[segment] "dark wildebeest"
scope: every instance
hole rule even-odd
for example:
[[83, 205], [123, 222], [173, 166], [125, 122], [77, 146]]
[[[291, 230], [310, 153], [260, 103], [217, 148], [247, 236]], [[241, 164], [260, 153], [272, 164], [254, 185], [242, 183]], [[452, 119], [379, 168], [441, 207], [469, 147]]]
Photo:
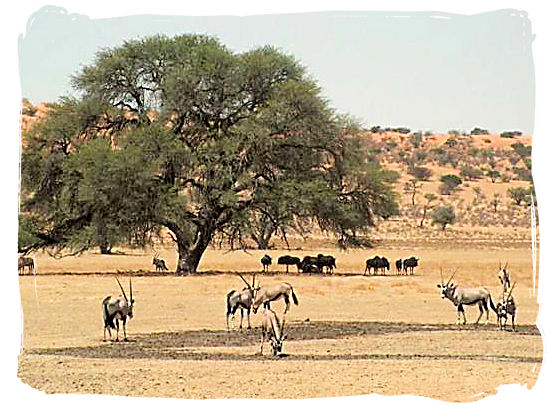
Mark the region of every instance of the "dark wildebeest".
[[370, 272], [372, 268], [375, 276], [380, 270], [385, 276], [385, 272], [386, 268], [389, 272], [390, 268], [389, 261], [384, 257], [375, 256], [375, 257], [368, 259], [367, 258], [366, 265], [364, 275], [366, 275], [367, 271], [368, 271], [370, 275]]
[[379, 265], [380, 257], [378, 256], [376, 256], [372, 258], [366, 260], [366, 264], [365, 268], [364, 275], [366, 275], [368, 270], [369, 276], [371, 273], [371, 268], [373, 271], [375, 275], [376, 273], [377, 268]]
[[18, 271], [19, 275], [20, 275], [24, 274], [25, 268], [29, 268], [29, 273], [33, 273], [34, 271], [35, 266], [33, 258], [22, 256], [18, 258]]
[[489, 291], [483, 287], [465, 287], [454, 285], [451, 281], [456, 271], [452, 274], [447, 283], [443, 283], [443, 275], [440, 270], [442, 283], [436, 286], [441, 289], [441, 295], [442, 299], [448, 298], [457, 308], [457, 324], [460, 324], [461, 314], [463, 318], [463, 324], [466, 324], [465, 312], [463, 306], [466, 305], [478, 305], [480, 312], [475, 324], [477, 324], [485, 311], [486, 314], [486, 325], [489, 321], [489, 315], [488, 304], [491, 308], [498, 316], [497, 310], [493, 302]]
[[323, 268], [326, 267], [327, 269], [327, 273], [333, 274], [333, 268], [336, 268], [335, 259], [334, 257], [330, 255], [326, 256], [322, 254], [318, 254], [317, 259], [317, 265], [320, 270], [321, 274], [323, 272]]
[[305, 256], [302, 260], [298, 266], [298, 269], [302, 270], [303, 273], [317, 273], [321, 272], [321, 270], [318, 264], [318, 259], [315, 257], [309, 256]]
[[410, 276], [414, 274], [414, 268], [419, 265], [418, 264], [419, 259], [414, 257], [411, 257], [404, 260], [403, 261], [403, 266], [404, 274], [407, 275], [409, 271]]
[[263, 266], [263, 271], [269, 271], [269, 267], [272, 263], [272, 258], [268, 255], [267, 254], [263, 257], [261, 258], [261, 262]]
[[299, 265], [301, 261], [300, 258], [287, 255], [278, 258], [278, 262], [276, 262], [280, 265], [286, 265], [286, 271], [288, 274], [289, 270], [289, 265], [296, 265], [299, 270]]
[[402, 259], [397, 259], [395, 263], [396, 267], [396, 274], [399, 275], [401, 274], [402, 270]]

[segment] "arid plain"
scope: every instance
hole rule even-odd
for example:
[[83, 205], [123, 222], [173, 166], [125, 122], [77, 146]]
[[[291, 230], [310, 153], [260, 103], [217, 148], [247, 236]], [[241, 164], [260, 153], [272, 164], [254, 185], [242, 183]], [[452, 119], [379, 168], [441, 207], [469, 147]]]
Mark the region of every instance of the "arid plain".
[[[201, 398], [246, 397], [271, 398], [300, 398], [356, 395], [374, 393], [387, 395], [414, 394], [452, 401], [470, 401], [494, 393], [499, 385], [519, 383], [532, 387], [536, 382], [542, 360], [542, 340], [536, 325], [538, 306], [533, 285], [531, 246], [527, 239], [505, 242], [481, 238], [475, 241], [457, 232], [430, 240], [386, 241], [375, 248], [343, 251], [323, 247], [324, 239], [312, 240], [291, 254], [301, 256], [323, 252], [337, 257], [337, 268], [333, 276], [298, 274], [293, 266], [287, 275], [283, 266], [274, 265], [270, 273], [262, 274], [259, 260], [265, 251], [232, 252], [208, 249], [197, 276], [183, 277], [153, 272], [150, 252], [125, 250], [124, 255], [102, 255], [92, 253], [56, 260], [44, 254], [37, 254], [38, 276], [21, 276], [20, 281], [24, 326], [19, 375], [23, 382], [48, 393], [99, 393], [138, 396]], [[252, 316], [252, 331], [237, 329], [227, 332], [225, 324], [225, 294], [244, 285], [235, 271], [249, 277], [256, 271], [263, 286], [282, 280], [291, 283], [297, 293], [299, 306], [292, 305], [286, 319], [287, 339], [283, 345], [284, 357], [259, 356], [260, 314]], [[501, 290], [497, 276], [499, 262], [508, 261], [513, 281], [517, 281], [514, 296], [518, 305], [517, 331], [499, 331], [493, 311], [488, 325], [455, 326], [456, 309], [448, 300], [442, 300], [436, 286], [440, 281], [440, 267], [447, 276], [458, 268], [454, 279], [458, 284], [487, 286], [496, 302]], [[101, 299], [106, 295], [119, 293], [115, 275], [126, 285], [131, 276], [136, 301], [134, 318], [128, 322], [129, 342], [115, 343], [102, 341]], [[413, 276], [396, 276], [393, 264], [390, 276], [363, 276], [365, 259], [376, 254], [385, 255], [391, 260], [412, 255], [420, 257], [420, 264]], [[168, 246], [159, 251], [172, 270], [175, 262], [175, 251]], [[477, 305], [466, 309], [469, 324], [478, 317]], [[269, 254], [275, 258], [290, 251], [270, 249]], [[280, 313], [284, 307], [281, 301], [273, 307]], [[515, 232], [500, 228], [500, 235]]]

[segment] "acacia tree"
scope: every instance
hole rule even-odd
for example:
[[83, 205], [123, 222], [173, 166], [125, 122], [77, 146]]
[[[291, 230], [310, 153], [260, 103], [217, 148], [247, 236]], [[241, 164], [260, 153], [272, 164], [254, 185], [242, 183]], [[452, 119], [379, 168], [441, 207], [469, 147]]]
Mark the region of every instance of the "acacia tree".
[[334, 115], [320, 95], [320, 89], [293, 58], [270, 47], [263, 47], [239, 54], [232, 52], [215, 39], [198, 35], [185, 35], [172, 38], [158, 36], [124, 42], [123, 46], [98, 52], [94, 62], [72, 78], [78, 97], [60, 100], [42, 123], [26, 136], [26, 147], [22, 157], [22, 211], [20, 251], [49, 247], [80, 252], [107, 240], [109, 245], [124, 240], [142, 245], [163, 227], [170, 231], [178, 248], [177, 273], [195, 273], [202, 255], [215, 236], [245, 225], [242, 219], [278, 196], [273, 190], [282, 190], [290, 184], [297, 188], [293, 196], [313, 196], [306, 207], [322, 227], [336, 234], [341, 245], [361, 243], [364, 233], [372, 224], [374, 202], [381, 201], [388, 213], [396, 210], [394, 193], [381, 174], [356, 169], [347, 148], [345, 135]]

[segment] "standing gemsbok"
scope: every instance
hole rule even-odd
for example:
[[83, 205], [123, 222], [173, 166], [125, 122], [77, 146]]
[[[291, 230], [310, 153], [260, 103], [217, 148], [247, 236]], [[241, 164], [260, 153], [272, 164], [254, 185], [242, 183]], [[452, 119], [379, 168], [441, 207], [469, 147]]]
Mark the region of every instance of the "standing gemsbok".
[[236, 273], [244, 282], [246, 286], [241, 291], [231, 290], [226, 296], [227, 309], [226, 318], [227, 329], [230, 330], [229, 322], [230, 318], [234, 328], [234, 323], [235, 313], [239, 308], [241, 312], [240, 327], [242, 330], [243, 314], [245, 309], [247, 311], [248, 325], [247, 329], [251, 329], [250, 320], [250, 313], [255, 291], [255, 274], [252, 278], [252, 284], [249, 284], [240, 273]]
[[460, 324], [461, 314], [463, 318], [463, 324], [466, 324], [466, 319], [463, 306], [478, 304], [480, 312], [475, 324], [477, 324], [485, 311], [486, 314], [486, 325], [489, 321], [489, 314], [488, 305], [490, 305], [492, 310], [497, 314], [497, 310], [491, 298], [490, 292], [485, 287], [465, 287], [454, 285], [451, 281], [457, 271], [454, 272], [446, 283], [443, 282], [443, 275], [440, 268], [441, 278], [441, 284], [436, 285], [441, 291], [441, 295], [442, 299], [448, 298], [457, 308], [458, 313], [457, 322], [456, 324]]
[[256, 313], [259, 307], [263, 305], [269, 309], [269, 302], [283, 298], [285, 301], [286, 305], [284, 313], [285, 315], [288, 311], [290, 306], [290, 297], [291, 295], [295, 305], [298, 305], [298, 301], [297, 297], [294, 292], [293, 287], [288, 283], [284, 282], [279, 284], [272, 286], [266, 288], [258, 286], [255, 290], [254, 298], [252, 308], [253, 312]]
[[116, 341], [119, 341], [119, 319], [123, 323], [124, 341], [128, 341], [126, 333], [126, 324], [127, 318], [133, 318], [133, 311], [134, 301], [132, 291], [132, 284], [130, 278], [129, 285], [130, 298], [129, 301], [124, 290], [118, 278], [115, 278], [122, 292], [122, 296], [115, 297], [109, 296], [105, 297], [102, 302], [102, 306], [104, 326], [104, 342], [106, 339], [106, 331], [110, 332], [108, 337], [112, 338], [111, 329], [116, 329]]
[[265, 339], [269, 340], [272, 348], [273, 354], [275, 356], [281, 353], [282, 349], [283, 341], [286, 337], [284, 335], [284, 317], [282, 324], [280, 321], [275, 312], [265, 307], [263, 314], [262, 321], [262, 335], [261, 340], [260, 355], [263, 355], [263, 345]]
[[503, 298], [501, 302], [497, 303], [496, 310], [497, 308], [497, 318], [498, 324], [501, 330], [505, 329], [508, 316], [510, 314], [512, 323], [512, 328], [515, 332], [515, 320], [517, 309], [515, 302], [512, 296], [512, 292], [514, 288], [516, 283], [514, 283], [508, 291], [503, 291]]

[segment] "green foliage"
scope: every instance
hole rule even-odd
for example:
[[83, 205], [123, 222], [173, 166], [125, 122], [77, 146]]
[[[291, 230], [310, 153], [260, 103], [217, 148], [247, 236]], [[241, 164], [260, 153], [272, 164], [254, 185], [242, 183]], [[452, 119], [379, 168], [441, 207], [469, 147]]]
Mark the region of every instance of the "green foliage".
[[473, 135], [485, 135], [489, 134], [489, 131], [485, 129], [481, 129], [481, 128], [476, 127], [470, 131], [470, 134]]
[[453, 206], [440, 206], [433, 210], [431, 217], [434, 224], [441, 225], [443, 231], [446, 229], [447, 225], [455, 223], [456, 217]]
[[475, 168], [469, 165], [466, 165], [462, 167], [460, 171], [460, 175], [464, 178], [468, 180], [475, 180], [480, 179], [483, 175], [483, 171], [477, 168]]
[[490, 178], [492, 183], [495, 183], [496, 181], [501, 175], [499, 171], [493, 169], [486, 171], [486, 175]]
[[393, 184], [398, 174], [382, 170], [375, 162], [365, 163], [366, 153], [360, 146], [357, 125], [347, 118], [336, 117], [320, 95], [321, 91], [295, 59], [271, 47], [262, 47], [237, 55], [214, 38], [198, 35], [183, 35], [172, 38], [157, 36], [128, 41], [119, 47], [100, 51], [92, 64], [73, 77], [73, 84], [81, 97], [60, 99], [46, 119], [26, 135], [27, 146], [22, 155], [22, 211], [30, 216], [22, 224], [25, 231], [20, 239], [24, 250], [46, 247], [66, 248], [74, 253], [97, 246], [108, 251], [112, 245], [124, 241], [144, 246], [163, 226], [169, 230], [178, 247], [178, 273], [195, 272], [203, 252], [216, 235], [236, 242], [262, 228], [269, 222], [272, 233], [283, 232], [300, 218], [308, 218], [335, 235], [342, 247], [367, 242], [367, 233], [378, 217], [386, 218], [398, 212]]
[[461, 183], [462, 185], [462, 179], [459, 177], [453, 174], [449, 174], [441, 177], [440, 180], [442, 182], [440, 186], [439, 190], [441, 194], [446, 194], [446, 195], [450, 194], [458, 188]]
[[421, 166], [414, 166], [410, 168], [409, 167], [408, 173], [414, 177], [416, 179], [420, 181], [427, 181], [432, 177], [433, 173], [429, 168]]
[[507, 192], [508, 195], [513, 202], [518, 206], [525, 202], [525, 203], [530, 202], [531, 196], [531, 190], [527, 188], [519, 187], [515, 187], [513, 188], [509, 188]]
[[522, 132], [520, 131], [505, 131], [500, 134], [500, 137], [505, 138], [514, 138], [522, 135]]
[[511, 145], [512, 148], [519, 158], [523, 160], [530, 157], [531, 155], [531, 150], [532, 150], [531, 146], [525, 146], [524, 144], [520, 143], [515, 143]]
[[415, 148], [419, 148], [422, 143], [423, 139], [423, 135], [422, 132], [416, 132], [412, 134], [411, 143]]

